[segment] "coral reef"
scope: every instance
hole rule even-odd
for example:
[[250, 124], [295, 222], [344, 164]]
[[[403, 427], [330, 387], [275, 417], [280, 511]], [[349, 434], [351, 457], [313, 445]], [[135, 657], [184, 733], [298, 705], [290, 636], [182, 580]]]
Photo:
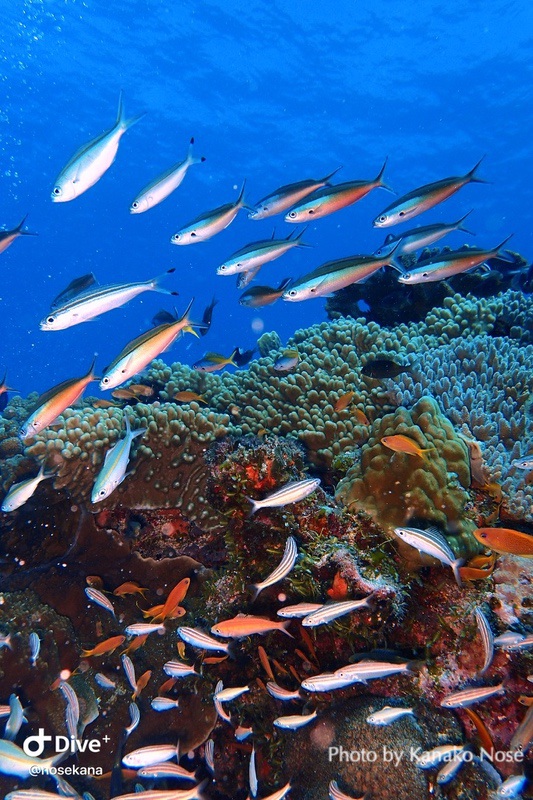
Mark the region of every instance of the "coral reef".
[[[407, 524], [413, 520], [425, 527], [430, 523], [451, 534], [451, 544], [459, 555], [469, 556], [477, 552], [476, 542], [468, 533], [476, 526], [465, 518], [465, 509], [469, 496], [466, 490], [471, 484], [469, 453], [466, 444], [455, 432], [449, 421], [441, 414], [435, 401], [429, 397], [423, 397], [410, 410], [401, 407], [375, 421], [369, 430], [369, 438], [361, 448], [359, 459], [339, 483], [336, 497], [351, 510], [364, 509], [385, 529]], [[383, 436], [403, 435], [425, 451], [420, 455], [391, 451], [382, 442]], [[405, 548], [408, 556], [414, 548]]]

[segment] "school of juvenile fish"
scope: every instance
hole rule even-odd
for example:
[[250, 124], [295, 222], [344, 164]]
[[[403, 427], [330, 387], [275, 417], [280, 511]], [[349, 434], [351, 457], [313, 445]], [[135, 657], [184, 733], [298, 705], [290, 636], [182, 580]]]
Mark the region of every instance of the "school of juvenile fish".
[[[87, 585], [87, 613], [108, 612], [121, 632], [80, 653], [84, 660], [111, 656], [130, 638], [120, 658], [124, 675], [97, 673], [94, 678], [101, 688], [111, 691], [125, 679], [132, 693], [122, 746], [145, 714], [176, 711], [180, 704], [179, 684], [188, 679], [211, 683], [209, 690], [218, 717], [233, 727], [240, 743], [256, 733], [255, 727], [243, 727], [239, 704], [257, 689], [252, 685], [225, 686], [204, 673], [204, 668], [233, 657], [240, 639], [268, 633], [294, 635], [288, 630], [319, 629], [350, 613], [373, 614], [379, 604], [374, 595], [335, 602], [302, 602], [277, 609], [281, 621], [247, 613], [211, 620], [209, 629], [173, 623], [187, 612], [183, 605], [191, 580], [187, 578], [177, 584], [161, 604], [142, 610], [147, 621], [124, 621], [114, 608], [128, 593], [143, 596], [146, 590], [131, 581], [115, 588], [113, 603], [103, 586]], [[455, 222], [431, 224], [389, 236], [373, 254], [348, 255], [312, 269], [298, 279], [284, 278], [276, 289], [266, 285], [248, 287], [238, 300], [243, 307], [258, 308], [281, 300], [296, 302], [329, 295], [352, 284], [364, 282], [386, 266], [397, 271], [399, 284], [434, 282], [481, 267], [498, 255], [510, 237], [491, 249], [474, 248], [453, 251], [418, 262], [415, 268], [405, 271], [399, 259], [464, 228], [463, 224], [470, 211]], [[198, 323], [190, 320], [191, 300], [182, 315], [164, 309], [153, 321], [153, 327], [125, 345], [99, 379], [94, 376], [95, 359], [83, 377], [67, 379], [43, 393], [19, 432], [24, 443], [54, 423], [66, 409], [76, 403], [90, 383], [99, 380], [101, 390], [115, 389], [114, 398], [132, 402], [154, 391], [141, 383], [117, 388], [136, 376], [186, 332], [203, 336], [211, 329], [215, 297]], [[171, 235], [170, 243], [181, 246], [207, 241], [227, 228], [243, 208], [255, 222], [281, 213], [292, 224], [317, 220], [357, 203], [375, 189], [391, 190], [383, 181], [387, 160], [374, 179], [330, 183], [340, 167], [321, 179], [306, 179], [277, 188], [251, 207], [245, 201], [245, 180], [236, 199], [197, 215]], [[271, 678], [264, 689], [274, 702], [303, 703], [297, 713], [278, 716], [272, 724], [287, 735], [320, 719], [319, 695], [399, 674], [409, 680], [418, 672], [415, 663], [365, 659], [301, 679], [298, 686], [289, 689], [276, 683], [265, 650], [259, 647], [260, 662]], [[160, 286], [160, 280], [174, 273], [173, 269], [152, 279], [100, 286], [92, 273], [74, 278], [51, 303], [40, 324], [41, 331], [65, 330], [123, 306], [147, 291], [176, 296], [177, 292]], [[77, 150], [58, 175], [50, 196], [54, 203], [71, 202], [94, 186], [114, 163], [123, 134], [144, 115], [126, 118], [121, 92], [116, 124]], [[136, 792], [114, 797], [168, 800], [200, 798], [208, 783], [180, 766], [179, 741], [140, 746], [124, 754], [118, 764], [151, 781], [176, 777], [197, 783], [187, 790], [153, 790], [139, 783]], [[438, 205], [470, 183], [485, 183], [477, 174], [480, 161], [468, 173], [423, 185], [394, 200], [374, 221], [374, 227], [385, 228], [408, 220]], [[237, 275], [241, 290], [254, 280], [262, 267], [303, 246], [305, 228], [293, 235], [254, 240], [227, 257], [216, 269], [217, 275]], [[35, 767], [53, 767], [63, 756], [55, 755], [42, 759], [27, 754], [14, 742], [27, 716], [15, 692], [0, 713], [8, 717], [0, 747], [0, 772], [26, 781]], [[92, 504], [102, 502], [127, 478], [133, 441], [147, 432], [143, 429], [133, 430], [126, 408], [121, 412], [126, 433], [106, 450], [91, 493]], [[152, 681], [151, 668], [138, 675], [132, 655], [151, 635], [176, 636], [179, 658], [161, 665], [170, 681], [158, 688], [152, 687], [149, 708], [136, 702]], [[129, 205], [130, 214], [138, 215], [155, 208], [179, 188], [191, 167], [206, 160], [192, 155], [193, 138], [186, 156], [146, 184]], [[452, 570], [460, 589], [462, 560], [456, 557], [442, 531], [398, 526], [393, 532], [398, 539]], [[301, 502], [320, 487], [319, 478], [307, 478], [287, 483], [261, 498], [249, 498], [249, 516]], [[533, 557], [533, 536], [507, 528], [477, 528], [473, 536], [494, 553]], [[495, 639], [486, 613], [479, 606], [472, 611], [482, 644], [483, 661], [478, 677], [490, 669], [495, 646], [510, 650], [531, 647], [531, 636], [510, 632]], [[425, 770], [448, 762], [435, 778], [440, 785], [453, 779], [467, 758], [468, 748], [464, 744], [439, 747], [422, 755], [418, 765]], [[254, 603], [258, 595], [285, 580], [298, 561], [298, 539], [290, 535], [274, 571], [252, 585]], [[505, 683], [464, 687], [441, 698], [441, 707], [465, 709], [505, 692]], [[42, 481], [53, 476], [42, 464], [37, 475], [12, 485], [2, 501], [2, 512], [12, 513], [29, 501]], [[201, 372], [216, 372], [228, 366], [243, 367], [254, 353], [235, 347], [227, 356], [210, 351], [192, 367]], [[383, 436], [380, 442], [398, 458], [431, 459], [432, 449], [404, 435]], [[65, 728], [75, 738], [81, 728], [79, 699], [68, 674], [56, 682], [66, 701]], [[380, 707], [366, 718], [369, 725], [388, 726], [405, 717], [416, 717], [417, 708], [396, 705]], [[361, 376], [386, 381], [412, 367], [381, 358], [367, 361]], [[532, 745], [532, 706], [515, 731], [512, 745], [526, 750]], [[300, 356], [294, 348], [280, 353], [273, 370], [282, 374], [299, 368]], [[13, 229], [0, 232], [0, 254], [18, 238], [37, 235], [23, 229], [26, 217]], [[257, 797], [259, 784], [255, 739], [250, 751], [248, 778], [251, 797]], [[22, 788], [7, 795], [9, 799], [57, 797], [53, 792]], [[28, 666], [36, 666], [42, 642], [34, 631], [28, 639]], [[179, 402], [208, 403], [203, 396], [183, 388], [173, 398]], [[526, 780], [517, 775], [497, 796], [515, 796]], [[216, 778], [213, 738], [204, 746], [207, 769]], [[350, 389], [335, 402], [336, 413], [347, 411], [354, 393]], [[328, 796], [337, 800], [349, 799], [332, 777]], [[281, 800], [291, 791], [289, 782], [262, 800]], [[533, 458], [527, 455], [511, 464], [516, 469], [532, 469]], [[0, 634], [0, 648], [12, 648], [12, 631]], [[362, 409], [356, 409], [359, 424], [370, 424]], [[11, 390], [3, 378], [0, 394]]]

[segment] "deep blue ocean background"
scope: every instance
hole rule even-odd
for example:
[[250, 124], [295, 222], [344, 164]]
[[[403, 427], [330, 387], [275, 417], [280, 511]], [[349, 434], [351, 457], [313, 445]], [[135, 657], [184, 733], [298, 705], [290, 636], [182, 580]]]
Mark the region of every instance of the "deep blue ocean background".
[[[454, 220], [474, 208], [468, 226], [478, 234], [472, 242], [489, 249], [514, 231], [510, 247], [531, 259], [533, 248], [533, 215], [531, 143], [531, 45], [533, 6], [525, 2], [378, 2], [228, 0], [172, 3], [149, 0], [122, 2], [1, 0], [0, 149], [0, 227], [13, 228], [27, 212], [27, 228], [40, 236], [20, 238], [0, 257], [2, 273], [0, 374], [6, 368], [9, 383], [25, 394], [86, 372], [95, 351], [100, 371], [130, 339], [149, 327], [153, 314], [163, 307], [172, 309], [172, 299], [158, 294], [145, 295], [91, 323], [58, 332], [40, 332], [39, 324], [53, 298], [75, 277], [92, 270], [102, 284], [148, 279], [174, 266], [177, 272], [164, 285], [179, 290], [178, 311], [195, 297], [193, 318], [198, 319], [214, 294], [219, 300], [210, 334], [198, 341], [187, 335], [164, 358], [191, 364], [210, 348], [228, 355], [234, 346], [252, 347], [260, 329], [277, 331], [285, 342], [296, 328], [325, 320], [324, 299], [252, 310], [239, 306], [235, 277], [217, 277], [215, 268], [236, 249], [251, 241], [296, 230], [278, 217], [254, 223], [241, 211], [233, 225], [208, 242], [179, 248], [168, 241], [174, 232], [202, 212], [235, 199], [242, 180], [247, 179], [246, 199], [252, 204], [284, 183], [325, 175], [342, 164], [338, 181], [373, 178], [389, 156], [385, 179], [400, 195], [422, 184], [468, 171], [486, 153], [479, 175], [491, 185], [469, 185], [444, 204], [416, 219], [412, 225]], [[257, 282], [276, 286], [286, 276], [297, 277], [328, 260], [375, 250], [391, 230], [373, 230], [371, 222], [393, 197], [378, 189], [357, 204], [310, 225], [304, 239], [315, 247], [297, 250], [262, 268]], [[123, 138], [114, 165], [95, 186], [73, 202], [54, 205], [49, 197], [55, 178], [76, 149], [114, 124], [121, 88], [128, 116], [147, 113]], [[185, 155], [191, 135], [206, 163], [192, 168], [181, 187], [162, 204], [145, 214], [131, 217], [128, 207], [139, 189]], [[456, 233], [444, 243], [460, 245], [469, 238]]]

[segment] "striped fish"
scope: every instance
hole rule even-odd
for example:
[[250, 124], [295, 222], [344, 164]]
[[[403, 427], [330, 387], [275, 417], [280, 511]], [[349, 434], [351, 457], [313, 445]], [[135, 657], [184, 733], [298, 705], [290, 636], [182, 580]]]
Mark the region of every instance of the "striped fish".
[[365, 795], [362, 796], [356, 799], [340, 790], [336, 781], [332, 780], [329, 785], [328, 789], [329, 795], [329, 800], [365, 800]]
[[121, 91], [119, 98], [118, 112], [116, 121], [114, 126], [83, 146], [75, 153], [62, 170], [56, 180], [51, 195], [52, 202], [58, 203], [70, 201], [78, 197], [96, 183], [114, 162], [121, 138], [127, 130], [141, 118], [144, 114], [128, 119], [124, 115], [123, 103]]
[[188, 644], [197, 648], [208, 650], [222, 651], [228, 653], [230, 645], [216, 640], [201, 630], [190, 627], [182, 626], [177, 628], [177, 633], [180, 638]]
[[256, 203], [254, 207], [248, 215], [250, 219], [259, 220], [278, 214], [289, 209], [317, 190], [327, 185], [331, 179], [342, 167], [338, 167], [332, 172], [323, 178], [315, 180], [309, 179], [282, 186]]
[[102, 673], [96, 673], [94, 677], [97, 684], [102, 688], [106, 689], [111, 690], [116, 688], [116, 683], [110, 679]]
[[144, 292], [153, 291], [173, 295], [177, 294], [159, 286], [160, 280], [167, 275], [172, 273], [176, 270], [172, 268], [165, 273], [148, 281], [102, 286], [98, 285], [93, 274], [91, 273], [75, 279], [55, 299], [52, 304], [50, 313], [40, 321], [40, 329], [48, 331], [65, 329], [94, 318], [106, 312], [122, 306]]
[[69, 407], [75, 404], [81, 396], [89, 383], [95, 380], [94, 369], [95, 359], [87, 374], [79, 378], [69, 379], [53, 387], [44, 393], [38, 398], [35, 409], [24, 423], [20, 431], [20, 437], [24, 440], [37, 434], [52, 423]]
[[[130, 723], [124, 730], [126, 738], [128, 738], [138, 726], [140, 721], [140, 712], [139, 708], [135, 702], [131, 702], [129, 705]], [[136, 686], [133, 687], [135, 692]]]
[[309, 692], [320, 692], [320, 693], [333, 691], [337, 689], [342, 689], [357, 683], [365, 683], [367, 679], [357, 674], [351, 674], [346, 676], [342, 676], [338, 673], [322, 673], [303, 680], [301, 684], [301, 688]]
[[104, 609], [108, 611], [115, 617], [115, 612], [114, 608], [112, 604], [104, 594], [100, 591], [91, 587], [87, 587], [85, 590], [86, 595], [90, 601], [98, 605]]
[[482, 158], [465, 176], [446, 178], [420, 187], [402, 196], [387, 207], [373, 222], [374, 227], [388, 227], [409, 220], [449, 198], [461, 188], [471, 182], [484, 183], [482, 179], [477, 178], [475, 174], [482, 160]]
[[206, 766], [210, 773], [214, 776], [215, 772], [214, 753], [214, 739], [208, 739], [204, 746], [204, 758]]
[[257, 797], [258, 787], [258, 783], [256, 767], [256, 762], [255, 747], [256, 746], [252, 745], [252, 751], [250, 756], [249, 767], [249, 779], [250, 793], [253, 798]]
[[273, 681], [269, 681], [266, 685], [266, 688], [269, 694], [276, 699], [285, 702], [300, 699], [302, 696], [299, 690], [291, 691], [283, 688]]
[[443, 253], [432, 258], [417, 262], [413, 267], [399, 275], [398, 282], [408, 285], [441, 281], [459, 274], [467, 272], [481, 266], [489, 260], [498, 256], [500, 251], [512, 236], [508, 236], [497, 246], [489, 251], [478, 248], [469, 248]]
[[300, 241], [305, 232], [305, 228], [296, 237], [292, 238], [292, 234], [283, 239], [272, 239], [260, 240], [249, 244], [237, 251], [221, 265], [216, 269], [217, 275], [232, 275], [258, 269], [264, 264], [277, 259], [295, 247], [306, 247], [305, 243]]
[[463, 708], [488, 699], [494, 696], [505, 692], [505, 688], [503, 683], [493, 687], [474, 687], [454, 692], [444, 697], [441, 701], [440, 705], [444, 708]]
[[195, 670], [193, 666], [177, 661], [169, 661], [164, 664], [163, 667], [164, 672], [171, 677], [178, 678], [185, 677], [189, 675], [198, 674]]
[[139, 748], [131, 752], [123, 757], [122, 762], [124, 766], [135, 769], [165, 762], [177, 756], [179, 751], [177, 747], [173, 745], [158, 744], [160, 745], [152, 745]]
[[262, 590], [284, 579], [292, 570], [296, 562], [298, 554], [296, 542], [291, 535], [287, 540], [283, 556], [281, 561], [276, 569], [266, 578], [262, 581], [253, 585], [255, 590], [254, 601]]
[[179, 765], [168, 762], [163, 763], [156, 764], [140, 768], [137, 773], [138, 778], [146, 778], [154, 780], [163, 780], [169, 778], [173, 778], [185, 780], [196, 781], [195, 773], [187, 770]]
[[135, 623], [126, 627], [124, 632], [130, 636], [136, 636], [154, 633], [155, 632], [163, 632], [166, 630], [163, 624]]
[[375, 188], [381, 188], [392, 191], [382, 180], [387, 162], [387, 158], [378, 174], [373, 180], [359, 180], [346, 182], [333, 186], [327, 186], [318, 190], [306, 200], [295, 207], [285, 215], [285, 221], [291, 223], [299, 223], [324, 217], [359, 201]]
[[218, 715], [222, 719], [231, 725], [231, 718], [224, 709], [221, 701], [216, 698], [222, 692], [224, 688], [222, 680], [219, 680], [216, 685], [214, 694], [213, 699], [214, 706], [216, 711]]
[[155, 326], [129, 342], [107, 368], [100, 382], [100, 389], [106, 390], [115, 388], [139, 373], [149, 364], [163, 352], [170, 348], [177, 338], [185, 332], [196, 334], [193, 327], [197, 324], [190, 320], [189, 314], [193, 301], [192, 299], [183, 315], [179, 317], [166, 312], [161, 312], [154, 320]]
[[155, 711], [161, 712], [174, 709], [179, 707], [179, 700], [165, 697], [154, 697], [151, 702], [151, 706]]
[[124, 654], [121, 657], [121, 662], [125, 673], [129, 683], [132, 689], [136, 692], [137, 686], [137, 682], [135, 673], [135, 669], [133, 663], [131, 659], [128, 655]]
[[276, 508], [300, 501], [315, 491], [320, 484], [320, 479], [303, 479], [305, 480], [294, 482], [290, 482], [278, 490], [262, 500], [255, 500], [249, 497], [245, 498], [253, 505], [249, 515], [250, 517], [259, 510], [263, 508]]
[[484, 651], [484, 661], [482, 669], [479, 671], [479, 675], [483, 675], [491, 665], [494, 654], [494, 637], [488, 621], [484, 613], [480, 608], [476, 608], [474, 613], [479, 631], [482, 639]]
[[30, 662], [32, 666], [35, 666], [40, 652], [41, 646], [41, 640], [36, 632], [32, 632], [29, 637], [30, 653]]
[[359, 600], [338, 602], [325, 604], [316, 611], [305, 617], [302, 621], [302, 626], [307, 627], [315, 627], [324, 624], [328, 624], [338, 618], [354, 611], [374, 607], [374, 592], [365, 598]]
[[335, 671], [335, 674], [343, 678], [353, 677], [364, 683], [369, 680], [388, 677], [394, 674], [405, 674], [409, 675], [414, 673], [412, 666], [408, 662], [400, 663], [383, 662], [368, 660], [364, 660], [344, 666]]
[[400, 243], [395, 253], [396, 256], [411, 254], [418, 249], [428, 247], [450, 233], [456, 231], [462, 231], [471, 234], [472, 232], [465, 228], [462, 224], [472, 211], [470, 211], [456, 222], [448, 224], [444, 223], [440, 223], [414, 228], [396, 236], [389, 234], [386, 238], [384, 244], [373, 254], [382, 256], [393, 251], [397, 243]]
[[431, 750], [425, 751], [419, 756], [415, 756], [415, 762], [418, 767], [422, 769], [430, 769], [437, 765], [444, 760], [448, 761], [464, 749], [464, 745], [439, 745]]
[[209, 781], [206, 780], [188, 790], [165, 789], [167, 790], [156, 789], [135, 791], [136, 792], [120, 795], [114, 795], [113, 800], [202, 800], [205, 796], [201, 793]]
[[237, 698], [246, 692], [250, 691], [250, 687], [247, 685], [245, 686], [237, 687], [233, 687], [223, 688], [218, 691], [216, 691], [214, 696], [220, 703], [229, 702]]
[[41, 759], [35, 756], [28, 755], [19, 747], [14, 743], [4, 739], [0, 739], [0, 772], [4, 774], [17, 776], [21, 778], [27, 778], [32, 776], [34, 768], [38, 768], [40, 773], [45, 773], [65, 756], [61, 753], [45, 759]]
[[175, 164], [147, 185], [140, 191], [132, 202], [129, 209], [131, 214], [140, 214], [154, 207], [168, 197], [174, 190], [178, 188], [184, 179], [189, 167], [195, 164], [201, 163], [205, 161], [205, 157], [198, 158], [193, 156], [192, 148], [194, 143], [194, 138], [191, 138], [187, 155], [184, 161]]
[[464, 559], [456, 558], [446, 539], [438, 530], [434, 529], [422, 530], [422, 529], [403, 527], [394, 528], [394, 533], [403, 541], [416, 549], [420, 552], [435, 558], [444, 564], [451, 567], [455, 577], [458, 586], [461, 587], [462, 583], [458, 568], [464, 563]]
[[[128, 415], [123, 413], [126, 427], [126, 435], [109, 449], [105, 456], [104, 463], [96, 478], [91, 495], [91, 503], [100, 502], [107, 498], [125, 479], [133, 440], [139, 436], [143, 436], [147, 430], [143, 428], [132, 432]], [[152, 632], [144, 630], [130, 635], [139, 635], [143, 633]], [[157, 626], [158, 631], [161, 626]]]
[[244, 182], [237, 200], [233, 203], [225, 204], [211, 211], [205, 212], [196, 218], [173, 235], [170, 240], [172, 244], [181, 245], [187, 245], [206, 241], [229, 226], [235, 218], [240, 210], [245, 205], [244, 198], [245, 182]]
[[366, 719], [369, 724], [380, 726], [386, 726], [407, 715], [413, 715], [413, 708], [404, 708], [385, 706], [383, 708], [369, 715]]
[[277, 615], [284, 618], [300, 618], [305, 617], [322, 608], [324, 604], [303, 602], [298, 604], [283, 607], [277, 611]]

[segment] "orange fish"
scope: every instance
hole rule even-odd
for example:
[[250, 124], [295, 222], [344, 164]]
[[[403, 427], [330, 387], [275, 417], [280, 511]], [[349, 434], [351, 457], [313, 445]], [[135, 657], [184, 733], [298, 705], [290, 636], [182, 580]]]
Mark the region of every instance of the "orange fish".
[[225, 655], [220, 657], [213, 656], [204, 658], [202, 663], [205, 664], [217, 664], [221, 663], [226, 660], [229, 656]]
[[370, 421], [366, 415], [363, 411], [356, 407], [353, 411], [353, 415], [359, 424], [364, 425], [370, 425]]
[[172, 612], [174, 612], [186, 596], [190, 583], [190, 578], [183, 578], [172, 590], [169, 594], [165, 602], [161, 611], [154, 617], [154, 621], [160, 622], [171, 616]]
[[494, 553], [489, 556], [479, 555], [471, 559], [465, 567], [459, 567], [459, 574], [462, 579], [472, 581], [485, 579], [491, 575], [494, 569], [496, 561], [496, 557]]
[[126, 637], [121, 635], [109, 638], [95, 646], [92, 650], [82, 650], [82, 656], [85, 658], [111, 653], [125, 641]]
[[171, 677], [162, 684], [160, 686], [158, 690], [158, 694], [159, 696], [171, 691], [171, 690], [177, 682], [177, 678]]
[[149, 681], [151, 677], [152, 671], [148, 670], [140, 676], [136, 683], [136, 688], [132, 696], [134, 700], [138, 697]]
[[117, 404], [114, 403], [110, 401], [102, 399], [97, 399], [92, 402], [92, 406], [95, 408], [106, 408], [117, 407]]
[[119, 399], [137, 399], [137, 395], [129, 389], [125, 388], [120, 388], [112, 392], [112, 397]]
[[355, 391], [349, 391], [339, 397], [335, 403], [334, 408], [334, 412], [340, 412], [344, 410], [349, 406], [355, 395]]
[[347, 581], [337, 572], [334, 577], [332, 587], [325, 593], [333, 600], [340, 601], [348, 598], [349, 588]]
[[263, 668], [271, 681], [275, 682], [275, 678], [267, 655], [265, 649], [261, 646], [258, 647], [258, 652], [261, 664], [262, 664]]
[[103, 579], [99, 576], [90, 575], [86, 576], [86, 584], [93, 588], [102, 590], [104, 586]]
[[478, 528], [472, 533], [479, 543], [500, 554], [511, 554], [527, 558], [533, 558], [533, 536], [513, 529], [501, 528]]
[[423, 458], [425, 453], [430, 452], [431, 448], [422, 449], [416, 442], [416, 441], [407, 436], [401, 434], [386, 436], [381, 438], [381, 443], [395, 452], [399, 452]]
[[292, 636], [286, 629], [291, 620], [281, 622], [250, 615], [239, 615], [231, 619], [220, 622], [211, 627], [211, 632], [225, 638], [243, 638], [255, 634], [264, 634], [271, 631], [278, 630], [284, 633], [292, 638]]
[[128, 655], [143, 646], [147, 639], [149, 634], [142, 634], [144, 635], [135, 636], [132, 640], [128, 646], [122, 653], [122, 655]]
[[123, 596], [131, 594], [135, 594], [140, 593], [144, 599], [144, 594], [149, 589], [140, 587], [139, 585], [133, 582], [125, 582], [118, 587], [113, 591], [113, 595], [118, 596]]
[[494, 748], [494, 744], [491, 736], [486, 726], [477, 713], [468, 707], [464, 707], [463, 709], [474, 725], [476, 729], [482, 746], [487, 753], [493, 752]]
[[1, 395], [9, 391], [19, 391], [15, 389], [14, 389], [6, 384], [6, 373], [4, 373], [4, 376], [0, 384], [0, 395]]
[[148, 618], [152, 618], [161, 613], [162, 609], [163, 611], [164, 604], [159, 604], [142, 611], [143, 617]]
[[81, 377], [67, 380], [53, 387], [38, 398], [36, 408], [24, 423], [21, 429], [20, 436], [24, 440], [31, 438], [50, 425], [69, 407], [73, 405], [81, 396], [88, 385], [95, 380], [94, 370], [95, 359], [94, 359], [87, 374]]
[[183, 390], [185, 391], [180, 391], [175, 394], [173, 399], [178, 402], [183, 403], [188, 403], [193, 402], [202, 403], [207, 405], [207, 402], [203, 396], [193, 391]]
[[130, 384], [127, 388], [137, 396], [141, 396], [148, 397], [152, 396], [154, 394], [154, 390], [152, 387], [142, 384]]

